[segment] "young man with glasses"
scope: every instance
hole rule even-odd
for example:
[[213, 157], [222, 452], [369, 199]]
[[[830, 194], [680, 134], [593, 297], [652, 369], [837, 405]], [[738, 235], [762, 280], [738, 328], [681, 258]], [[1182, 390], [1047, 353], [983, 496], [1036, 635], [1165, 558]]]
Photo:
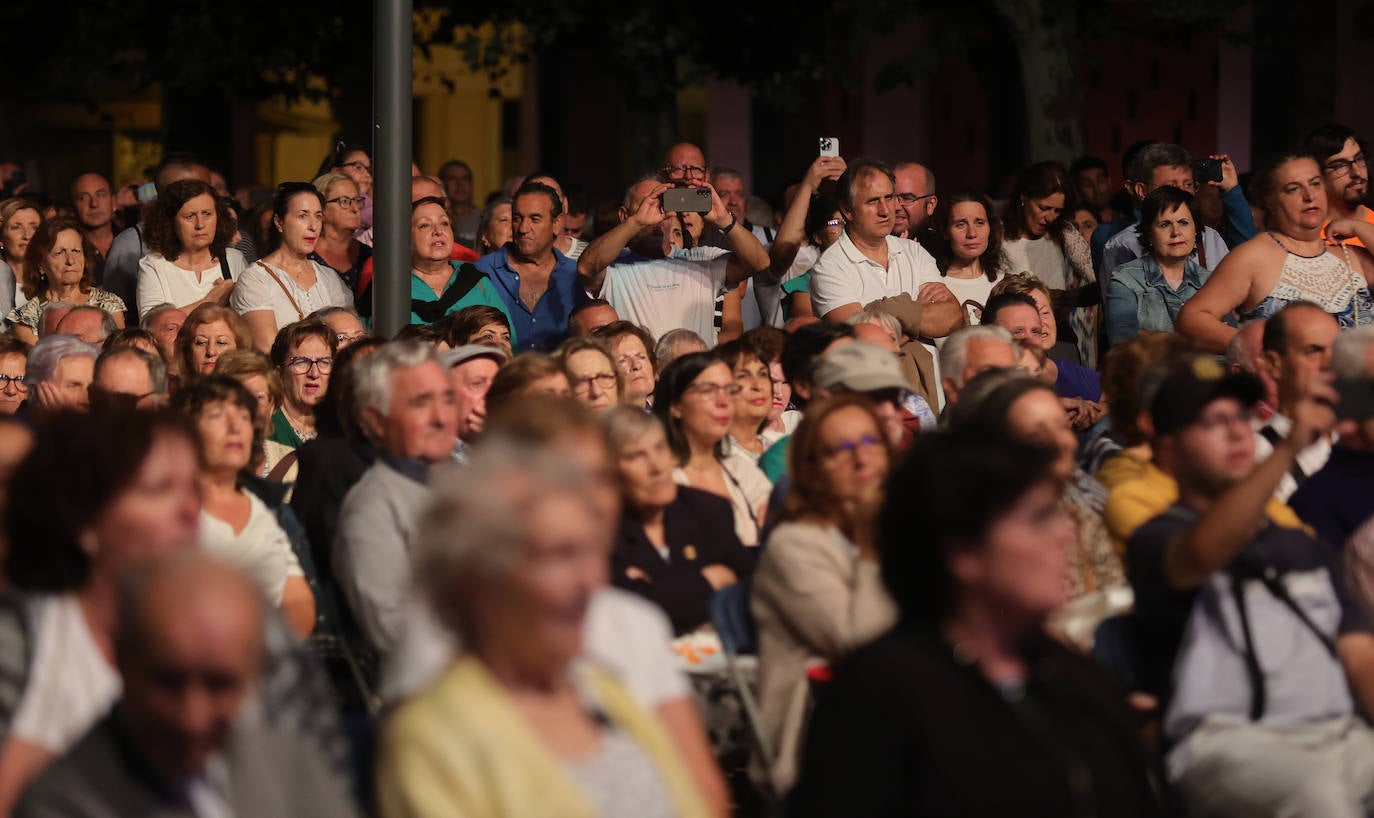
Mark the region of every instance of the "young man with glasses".
[[[1311, 133], [1303, 143], [1303, 147], [1312, 154], [1321, 169], [1328, 202], [1328, 222], [1349, 218], [1362, 220], [1374, 224], [1374, 212], [1363, 203], [1368, 195], [1368, 167], [1362, 140], [1348, 127], [1333, 123], [1321, 127]], [[1356, 236], [1345, 239], [1348, 244], [1363, 247], [1364, 243]]]

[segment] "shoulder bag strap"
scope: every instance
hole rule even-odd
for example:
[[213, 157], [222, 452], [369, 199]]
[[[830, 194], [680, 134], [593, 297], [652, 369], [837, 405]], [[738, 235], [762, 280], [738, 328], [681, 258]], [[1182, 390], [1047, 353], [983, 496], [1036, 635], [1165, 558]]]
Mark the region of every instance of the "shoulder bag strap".
[[290, 291], [284, 283], [272, 269], [268, 265], [261, 261], [255, 262], [277, 283], [293, 308], [298, 313], [298, 320], [304, 320], [305, 316]]
[[223, 280], [232, 280], [232, 276], [230, 270], [227, 260], [227, 251], [222, 254], [219, 263]]
[[[1271, 444], [1272, 447], [1277, 448], [1282, 439], [1281, 435], [1271, 426], [1264, 426], [1259, 429], [1258, 433]], [[1290, 476], [1294, 479], [1296, 485], [1301, 486], [1310, 476], [1305, 471], [1296, 459], [1295, 459], [1289, 471]]]
[[297, 452], [294, 449], [282, 457], [267, 476], [267, 480], [278, 483], [283, 482], [286, 475], [297, 461]]

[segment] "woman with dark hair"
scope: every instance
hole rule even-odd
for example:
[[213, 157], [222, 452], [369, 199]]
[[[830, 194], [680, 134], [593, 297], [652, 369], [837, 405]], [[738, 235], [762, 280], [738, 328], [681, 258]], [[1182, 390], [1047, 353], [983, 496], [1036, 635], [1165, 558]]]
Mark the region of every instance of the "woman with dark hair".
[[734, 411], [730, 429], [724, 441], [724, 449], [727, 455], [738, 454], [755, 462], [771, 444], [781, 437], [781, 433], [764, 433], [774, 408], [774, 388], [771, 371], [764, 351], [758, 348], [747, 336], [718, 346], [714, 353], [730, 366], [734, 380], [740, 391], [733, 396]]
[[624, 385], [609, 348], [603, 340], [588, 336], [570, 338], [559, 347], [557, 357], [562, 364], [573, 396], [588, 407], [598, 411], [609, 409], [623, 401]]
[[178, 332], [175, 345], [179, 383], [184, 384], [213, 371], [220, 356], [237, 349], [252, 349], [252, 336], [247, 324], [232, 310], [216, 304], [202, 304], [188, 316]]
[[570, 397], [572, 393], [563, 364], [555, 356], [535, 351], [529, 351], [516, 356], [498, 370], [486, 395], [487, 412], [489, 417], [497, 420], [512, 409], [534, 396]]
[[1154, 190], [1145, 197], [1137, 230], [1145, 255], [1118, 267], [1112, 272], [1107, 292], [1106, 317], [1108, 341], [1113, 345], [1134, 337], [1141, 331], [1172, 332], [1181, 307], [1210, 279], [1211, 273], [1200, 265], [1193, 255], [1203, 228], [1194, 209], [1193, 196], [1168, 184]]
[[990, 370], [975, 377], [960, 391], [959, 400], [950, 411], [947, 421], [950, 430], [1009, 445], [1020, 443], [1051, 447], [1057, 454], [1055, 475], [1065, 486], [1062, 503], [1077, 523], [1077, 545], [1070, 553], [1065, 580], [1071, 600], [1112, 589], [1127, 587], [1123, 566], [1111, 546], [1102, 517], [1107, 494], [1099, 482], [1076, 465], [1078, 442], [1068, 415], [1053, 387], [1018, 370]]
[[653, 410], [664, 424], [669, 444], [676, 461], [673, 476], [677, 484], [704, 490], [729, 499], [732, 508], [736, 533], [746, 546], [759, 546], [771, 487], [767, 478], [755, 463], [742, 455], [725, 455], [724, 442], [734, 417], [734, 397], [741, 391], [728, 364], [712, 353], [690, 353], [676, 359], [663, 370], [654, 393]]
[[372, 248], [356, 239], [356, 235], [361, 228], [361, 210], [366, 200], [355, 180], [343, 172], [333, 171], [317, 177], [312, 183], [324, 199], [322, 229], [311, 259], [326, 265], [335, 271], [351, 291], [357, 288], [363, 266], [372, 255]]
[[29, 645], [14, 645], [7, 662], [26, 662], [16, 698], [3, 701], [6, 739], [0, 752], [0, 812], [8, 813], [24, 784], [39, 770], [72, 746], [119, 699], [120, 683], [113, 656], [118, 581], [129, 567], [152, 557], [195, 547], [198, 534], [197, 460], [194, 436], [181, 416], [160, 411], [138, 411], [114, 408], [98, 413], [57, 412], [14, 475], [5, 512], [6, 535], [5, 576], [11, 591], [29, 595], [23, 603]]
[[280, 185], [273, 197], [273, 224], [281, 239], [277, 248], [246, 269], [235, 285], [229, 304], [251, 327], [255, 347], [265, 354], [269, 352], [280, 328], [305, 319], [310, 314], [323, 308], [353, 306], [353, 295], [334, 270], [309, 258], [317, 246], [323, 223], [324, 199], [312, 184], [291, 182]]
[[765, 771], [757, 758], [752, 771], [757, 780], [766, 780], [776, 792], [785, 792], [793, 782], [808, 701], [807, 667], [819, 662], [831, 663], [888, 628], [895, 619], [894, 607], [880, 583], [875, 527], [893, 452], [872, 405], [863, 395], [847, 394], [812, 405], [793, 437], [789, 452], [792, 479], [777, 526], [772, 530], [755, 575], [751, 607], [759, 632], [760, 716], [774, 753], [773, 765]]
[[111, 314], [117, 327], [124, 328], [126, 305], [119, 297], [93, 285], [93, 249], [74, 220], [57, 218], [44, 221], [26, 248], [25, 269], [27, 278], [22, 284], [26, 302], [7, 316], [15, 335], [28, 344], [36, 343], [43, 306], [48, 303], [67, 302], [77, 306], [86, 305], [102, 309]]
[[450, 348], [456, 348], [471, 343], [484, 343], [502, 348], [509, 354], [513, 354], [511, 336], [511, 325], [507, 314], [501, 310], [486, 304], [475, 304], [461, 309], [444, 319], [437, 328], [442, 330]]
[[1002, 249], [1002, 226], [988, 199], [977, 191], [965, 190], [942, 196], [932, 217], [933, 230], [940, 243], [935, 254], [938, 268], [943, 281], [964, 307], [969, 325], [976, 325], [993, 286], [1006, 274], [1009, 263]]
[[273, 416], [273, 429], [270, 439], [294, 449], [317, 436], [316, 408], [324, 399], [333, 367], [336, 344], [335, 335], [326, 324], [316, 321], [300, 321], [284, 327], [272, 344], [270, 358], [280, 377], [283, 388], [283, 401]]
[[1102, 295], [1093, 270], [1090, 245], [1064, 216], [1068, 201], [1068, 189], [1063, 168], [1058, 163], [1045, 162], [1030, 166], [1021, 174], [1002, 214], [1004, 237], [1003, 248], [1008, 261], [1008, 272], [1027, 272], [1045, 282], [1054, 295], [1059, 337], [1078, 346], [1082, 363], [1092, 368], [1096, 365], [1095, 345], [1096, 315], [1080, 312], [1071, 327], [1071, 312], [1076, 308], [1086, 308], [1100, 303]]
[[[1366, 248], [1374, 246], [1374, 225], [1357, 219], [1340, 219], [1327, 224], [1328, 200], [1321, 169], [1313, 156], [1299, 151], [1276, 155], [1255, 171], [1251, 200], [1263, 207], [1266, 230], [1228, 253], [1205, 284], [1178, 312], [1177, 328], [1207, 352], [1222, 353], [1236, 331], [1223, 320], [1234, 311], [1242, 322], [1268, 318], [1295, 301], [1309, 301], [1329, 312], [1344, 329], [1374, 321], [1374, 302], [1370, 296], [1368, 280], [1374, 279], [1374, 258]], [[1344, 241], [1358, 237], [1364, 248]]]
[[662, 608], [672, 622], [675, 636], [690, 633], [709, 621], [709, 600], [716, 590], [751, 576], [756, 552], [746, 549], [734, 532], [728, 501], [709, 492], [678, 485], [673, 479], [674, 461], [661, 422], [654, 416], [628, 404], [611, 409], [604, 417], [623, 500], [621, 524], [611, 557], [612, 584], [641, 595]]
[[181, 180], [168, 185], [145, 211], [144, 242], [149, 251], [139, 262], [137, 300], [140, 307], [140, 318], [155, 306], [169, 303], [189, 313], [202, 304], [227, 305], [236, 280], [246, 266], [240, 251], [229, 246], [236, 231], [236, 219], [232, 211], [207, 183], [197, 180]]
[[272, 418], [283, 400], [282, 386], [275, 369], [267, 358], [252, 348], [244, 348], [227, 352], [216, 361], [213, 374], [232, 378], [243, 386], [255, 400], [254, 421], [256, 450], [250, 460], [248, 470], [259, 477], [267, 478], [281, 459], [292, 450], [288, 447], [268, 439], [272, 431]]
[[624, 387], [622, 399], [625, 404], [645, 409], [649, 408], [656, 383], [654, 356], [655, 342], [652, 335], [642, 327], [629, 321], [619, 320], [598, 328], [591, 333], [593, 337], [602, 339], [608, 344]]
[[451, 221], [442, 198], [426, 197], [412, 202], [411, 233], [411, 324], [433, 324], [465, 307], [481, 304], [495, 308], [505, 315], [507, 327], [511, 326], [508, 311], [494, 285], [487, 276], [470, 263], [453, 261], [454, 238]]
[[289, 539], [272, 512], [258, 497], [244, 488], [243, 477], [259, 447], [260, 428], [253, 422], [258, 402], [248, 390], [234, 378], [224, 375], [212, 375], [199, 379], [177, 392], [173, 406], [189, 419], [197, 434], [201, 467], [197, 482], [202, 504], [200, 515], [202, 547], [242, 568], [253, 579], [269, 603], [278, 608], [297, 637], [304, 638], [314, 629], [315, 600]]
[[811, 719], [797, 787], [790, 802], [797, 816], [872, 815], [953, 815], [1158, 816], [1166, 813], [1123, 697], [1091, 659], [1046, 635], [1047, 618], [1065, 602], [1064, 574], [1073, 525], [1060, 506], [1056, 455], [1038, 448], [956, 433], [921, 436], [891, 479], [878, 526], [877, 548], [884, 582], [901, 613], [897, 627], [839, 664]]
[[363, 200], [359, 210], [361, 228], [371, 227], [373, 220], [373, 205], [371, 195], [374, 183], [373, 168], [370, 152], [362, 147], [339, 140], [332, 151], [323, 159], [315, 176], [319, 177], [331, 172], [338, 172], [347, 175], [357, 186], [359, 195]]

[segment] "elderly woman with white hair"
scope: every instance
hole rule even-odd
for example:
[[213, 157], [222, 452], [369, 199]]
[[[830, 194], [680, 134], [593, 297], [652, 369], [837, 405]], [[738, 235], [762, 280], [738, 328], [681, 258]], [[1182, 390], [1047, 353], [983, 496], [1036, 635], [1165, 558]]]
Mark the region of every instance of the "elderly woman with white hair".
[[474, 815], [532, 818], [554, 815], [694, 818], [710, 814], [671, 738], [657, 719], [641, 707], [616, 677], [580, 659], [585, 619], [593, 595], [606, 584], [610, 529], [584, 474], [564, 458], [517, 446], [490, 444], [462, 469], [437, 481], [436, 499], [420, 525], [416, 571], [423, 591], [443, 624], [457, 632], [467, 648], [433, 685], [400, 707], [384, 727], [380, 745], [377, 789], [381, 816]]
[[29, 386], [29, 396], [24, 413], [51, 413], [63, 408], [86, 410], [90, 408], [89, 387], [93, 381], [95, 360], [101, 355], [99, 348], [70, 335], [57, 334], [41, 338], [29, 354], [25, 381]]

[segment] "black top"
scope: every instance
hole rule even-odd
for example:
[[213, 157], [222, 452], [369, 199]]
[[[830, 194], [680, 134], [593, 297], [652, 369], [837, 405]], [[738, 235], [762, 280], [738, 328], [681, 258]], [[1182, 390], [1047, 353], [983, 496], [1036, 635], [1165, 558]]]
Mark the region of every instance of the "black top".
[[332, 584], [332, 549], [343, 501], [347, 494], [378, 457], [377, 451], [367, 443], [352, 443], [341, 438], [320, 437], [305, 443], [297, 449], [298, 473], [290, 504], [304, 527], [309, 541], [315, 566]]
[[1363, 452], [1337, 445], [1332, 448], [1327, 464], [1301, 484], [1288, 503], [1304, 522], [1313, 527], [1320, 540], [1340, 551], [1354, 532], [1374, 514], [1374, 453]]
[[1157, 780], [1135, 733], [1121, 694], [1090, 660], [1043, 636], [1028, 648], [1030, 675], [1024, 687], [1005, 693], [986, 680], [976, 667], [955, 661], [953, 651], [932, 626], [906, 623], [838, 663], [833, 680], [820, 691], [806, 740], [797, 788], [792, 792], [789, 816], [842, 816], [1018, 816], [1126, 818], [1166, 814], [1152, 783]]
[[[676, 500], [665, 509], [664, 529], [669, 554], [666, 562], [648, 538], [641, 523], [629, 508], [625, 510], [612, 555], [612, 581], [617, 586], [636, 593], [659, 605], [668, 615], [676, 636], [689, 632], [709, 621], [709, 600], [714, 591], [700, 571], [705, 566], [720, 564], [730, 568], [741, 581], [752, 575], [757, 560], [756, 549], [744, 547], [735, 532], [733, 510], [729, 501], [713, 493], [679, 485]], [[626, 572], [632, 566], [649, 577], [649, 581], [628, 579]]]

